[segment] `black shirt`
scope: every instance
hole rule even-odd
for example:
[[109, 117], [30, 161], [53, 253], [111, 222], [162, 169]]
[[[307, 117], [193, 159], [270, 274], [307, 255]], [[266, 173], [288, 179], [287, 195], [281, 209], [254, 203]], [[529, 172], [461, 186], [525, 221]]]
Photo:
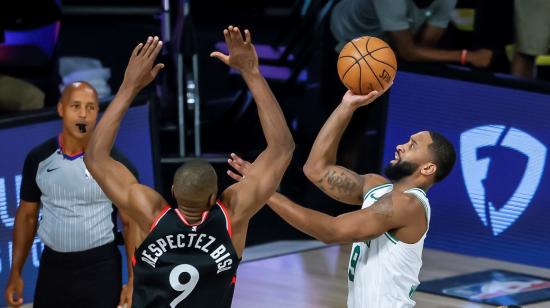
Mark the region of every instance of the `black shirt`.
[[219, 200], [209, 212], [204, 212], [201, 223], [191, 226], [179, 210], [165, 207], [154, 222], [150, 233], [136, 251], [134, 261], [134, 280], [133, 307], [230, 307], [234, 289], [236, 271], [239, 264], [239, 260], [231, 240], [231, 226], [227, 212], [223, 204]]

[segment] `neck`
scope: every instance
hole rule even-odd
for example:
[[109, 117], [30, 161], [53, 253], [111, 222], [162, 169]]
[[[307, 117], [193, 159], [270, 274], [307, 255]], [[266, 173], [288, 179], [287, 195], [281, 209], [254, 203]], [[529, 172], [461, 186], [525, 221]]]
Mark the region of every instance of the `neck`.
[[61, 134], [61, 141], [63, 148], [64, 155], [65, 154], [70, 155], [74, 155], [83, 152], [85, 152], [87, 143], [88, 143], [89, 137], [86, 137], [81, 139], [77, 139], [73, 137], [69, 134], [67, 132], [63, 131]]
[[394, 188], [394, 190], [401, 191], [405, 191], [409, 189], [415, 188], [419, 188], [423, 190], [426, 193], [431, 186], [432, 185], [420, 180], [410, 177], [406, 177], [394, 183], [393, 182]]
[[200, 222], [202, 219], [202, 215], [206, 210], [207, 212], [208, 208], [202, 207], [190, 207], [185, 205], [178, 202], [178, 208], [180, 212], [184, 215], [188, 222], [192, 224]]

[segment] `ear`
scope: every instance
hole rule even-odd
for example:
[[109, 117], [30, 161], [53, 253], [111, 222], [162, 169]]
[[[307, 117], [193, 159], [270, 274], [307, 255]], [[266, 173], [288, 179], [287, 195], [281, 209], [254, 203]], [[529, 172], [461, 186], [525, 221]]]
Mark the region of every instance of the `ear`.
[[437, 166], [433, 163], [430, 162], [421, 167], [421, 174], [425, 176], [428, 176], [435, 175], [435, 174], [437, 170]]
[[214, 205], [216, 203], [217, 199], [217, 193], [214, 193], [210, 195], [209, 200], [209, 205]]
[[176, 198], [175, 197], [174, 190], [174, 185], [171, 186], [171, 191], [172, 197]]
[[63, 105], [61, 101], [59, 102], [58, 102], [57, 106], [57, 110], [58, 114], [62, 119], [63, 117]]

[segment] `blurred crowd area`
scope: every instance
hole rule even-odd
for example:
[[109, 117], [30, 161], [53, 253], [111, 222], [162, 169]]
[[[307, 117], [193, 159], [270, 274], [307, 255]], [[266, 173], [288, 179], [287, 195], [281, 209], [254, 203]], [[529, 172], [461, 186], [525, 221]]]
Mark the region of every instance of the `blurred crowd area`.
[[[103, 107], [109, 103], [120, 85], [131, 49], [149, 35], [158, 35], [165, 43], [160, 60], [167, 65], [161, 75], [138, 99], [154, 106], [152, 121], [159, 130], [152, 136], [157, 140], [162, 178], [159, 182], [169, 183], [174, 170], [188, 158], [201, 157], [215, 163], [220, 175], [225, 173], [227, 153], [236, 152], [251, 160], [263, 149], [264, 143], [251, 95], [239, 75], [209, 57], [210, 52], [216, 50], [226, 51], [221, 30], [230, 24], [249, 29], [260, 58], [262, 71], [280, 102], [297, 144], [296, 154], [280, 189], [298, 201], [308, 200], [324, 211], [337, 214], [347, 209], [330, 206], [331, 201], [308, 183], [301, 170], [316, 134], [345, 91], [336, 71], [336, 60], [342, 44], [355, 37], [365, 35], [381, 37], [391, 45], [398, 59], [397, 83], [400, 70], [420, 70], [429, 72], [454, 71], [471, 76], [495, 76], [542, 87], [550, 87], [550, 57], [548, 53], [550, 38], [550, 3], [546, 0], [320, 0], [246, 1], [150, 0], [129, 1], [53, 0], [17, 0], [4, 3], [0, 12], [0, 126], [18, 125], [13, 119], [45, 113], [54, 113], [63, 87], [75, 81], [87, 81], [97, 89]], [[385, 113], [382, 103], [357, 112], [343, 139], [339, 159], [343, 165], [365, 172], [379, 171], [380, 157], [365, 159], [362, 152], [366, 148], [380, 156]], [[158, 188], [170, 199], [170, 188], [157, 183]], [[273, 233], [266, 224], [255, 226]], [[262, 221], [262, 215], [271, 215], [261, 211], [257, 221]], [[222, 187], [231, 181], [222, 177]]]

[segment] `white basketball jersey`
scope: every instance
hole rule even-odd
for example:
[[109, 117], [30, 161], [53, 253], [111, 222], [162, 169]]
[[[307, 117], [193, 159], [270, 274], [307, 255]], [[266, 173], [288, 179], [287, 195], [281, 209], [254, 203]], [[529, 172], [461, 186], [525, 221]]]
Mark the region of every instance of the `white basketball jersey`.
[[[427, 231], [417, 243], [411, 244], [400, 242], [391, 234], [387, 232], [374, 239], [364, 242], [357, 242], [353, 244], [348, 271], [348, 308], [392, 308], [413, 307], [416, 302], [412, 300], [412, 296], [419, 283], [418, 277], [422, 262], [422, 252]], [[362, 208], [366, 208], [372, 205], [382, 196], [392, 191], [393, 184], [385, 184], [373, 188], [365, 195]], [[425, 192], [418, 188], [414, 188], [404, 192], [412, 194], [419, 199], [426, 212], [427, 223], [429, 227], [430, 213], [430, 205]]]

